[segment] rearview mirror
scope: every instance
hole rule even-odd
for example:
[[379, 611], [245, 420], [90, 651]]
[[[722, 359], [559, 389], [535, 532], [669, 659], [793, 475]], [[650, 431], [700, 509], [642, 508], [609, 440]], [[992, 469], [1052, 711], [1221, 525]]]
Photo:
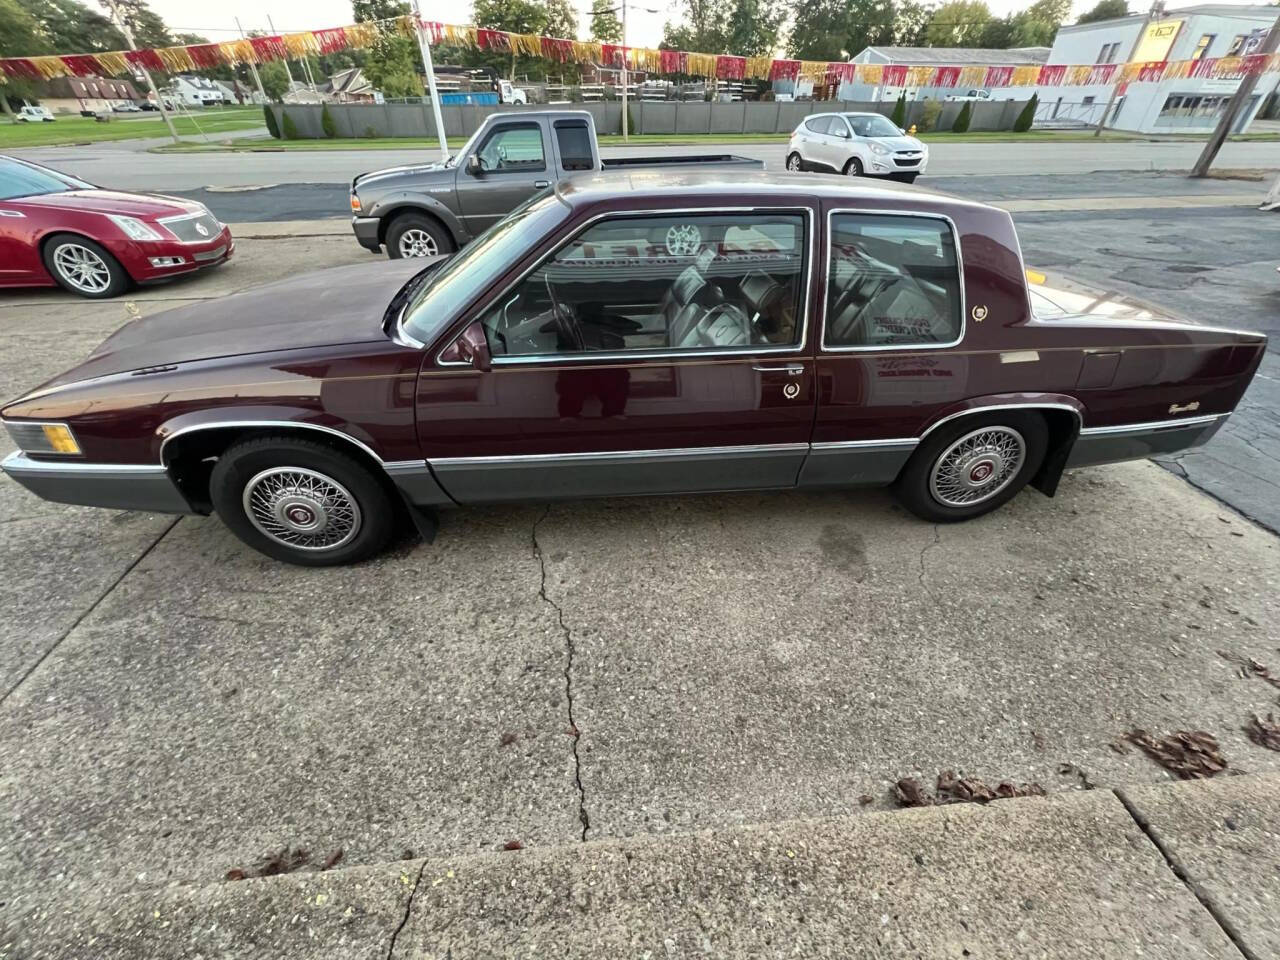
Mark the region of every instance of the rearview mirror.
[[471, 154], [467, 159], [465, 165], [465, 171], [469, 176], [478, 177], [483, 174], [483, 168], [479, 156], [475, 154]]

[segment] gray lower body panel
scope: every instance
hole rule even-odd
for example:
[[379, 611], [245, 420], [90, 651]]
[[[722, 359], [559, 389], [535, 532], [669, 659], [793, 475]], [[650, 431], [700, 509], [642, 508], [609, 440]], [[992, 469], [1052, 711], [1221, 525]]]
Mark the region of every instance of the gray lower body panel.
[[0, 469], [37, 496], [50, 501], [114, 509], [186, 514], [195, 512], [163, 467], [84, 463], [76, 461], [36, 461], [21, 453], [14, 453], [0, 463]]
[[712, 492], [793, 487], [808, 451], [808, 443], [742, 448], [699, 448], [664, 451], [632, 451], [598, 454], [433, 459], [429, 462], [442, 487], [460, 503], [492, 503], [619, 496]]
[[1189, 419], [1183, 422], [1171, 421], [1115, 427], [1089, 428], [1082, 430], [1073, 447], [1065, 467], [1070, 468], [1133, 460], [1174, 453], [1207, 443], [1226, 421], [1227, 414]]
[[374, 252], [379, 252], [381, 247], [379, 237], [381, 218], [352, 217], [352, 225], [355, 236], [360, 245]]
[[453, 506], [455, 502], [440, 485], [424, 460], [384, 463], [384, 469], [403, 496], [413, 505], [425, 507]]
[[814, 444], [800, 474], [798, 485], [802, 487], [844, 487], [864, 485], [886, 485], [894, 481], [919, 443], [914, 439], [886, 441]]

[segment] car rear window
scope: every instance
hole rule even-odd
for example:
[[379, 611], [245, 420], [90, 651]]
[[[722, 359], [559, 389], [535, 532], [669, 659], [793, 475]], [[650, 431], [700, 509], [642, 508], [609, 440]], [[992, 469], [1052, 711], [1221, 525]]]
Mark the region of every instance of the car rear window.
[[594, 168], [592, 145], [589, 129], [585, 121], [571, 120], [573, 121], [557, 121], [554, 125], [562, 169], [568, 171], [590, 170]]
[[71, 178], [66, 178], [56, 175], [52, 172], [12, 161], [0, 160], [0, 199], [8, 199], [62, 192], [84, 188], [89, 186]]

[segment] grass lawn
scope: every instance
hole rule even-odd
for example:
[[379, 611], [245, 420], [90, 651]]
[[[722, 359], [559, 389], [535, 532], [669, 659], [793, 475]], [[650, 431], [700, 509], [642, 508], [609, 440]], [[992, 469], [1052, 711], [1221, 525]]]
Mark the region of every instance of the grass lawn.
[[[348, 138], [281, 140], [249, 138], [233, 138], [214, 144], [187, 142], [180, 144], [166, 144], [153, 148], [153, 152], [268, 151], [379, 150], [438, 150], [438, 140], [417, 138]], [[789, 134], [741, 134], [685, 135], [650, 134], [631, 136], [627, 142], [619, 135], [599, 136], [601, 146], [642, 145], [680, 145], [703, 146], [714, 144], [786, 143]], [[1091, 131], [1031, 131], [1024, 133], [1000, 132], [972, 132], [961, 134], [934, 132], [919, 134], [920, 139], [930, 143], [963, 142], [1040, 142], [1044, 143], [1085, 142], [1095, 139]], [[1108, 131], [1098, 139], [1115, 142], [1166, 140], [1204, 140], [1197, 136], [1159, 137]], [[1230, 138], [1234, 140], [1280, 140], [1280, 134], [1267, 133]], [[451, 149], [458, 149], [466, 138], [449, 137], [448, 142]]]
[[[0, 121], [0, 151], [22, 147], [65, 145], [129, 139], [166, 137], [169, 133], [159, 113], [113, 114], [110, 121], [103, 123], [87, 117], [61, 115], [55, 122], [10, 124]], [[198, 134], [202, 131], [212, 136], [259, 128], [264, 125], [262, 109], [256, 106], [195, 109], [191, 111], [193, 119], [184, 114], [172, 114], [178, 134]]]

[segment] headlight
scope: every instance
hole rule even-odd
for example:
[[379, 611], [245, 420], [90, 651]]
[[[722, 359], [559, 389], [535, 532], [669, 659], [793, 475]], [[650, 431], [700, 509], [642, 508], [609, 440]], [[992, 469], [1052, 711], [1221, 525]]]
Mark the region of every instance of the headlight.
[[132, 217], [113, 215], [109, 215], [109, 219], [114, 223], [131, 239], [141, 241], [160, 241], [166, 239], [151, 227], [142, 221]]
[[5, 421], [4, 424], [13, 442], [25, 453], [79, 455], [81, 450], [70, 427], [62, 423], [13, 422]]
[[870, 143], [870, 147], [873, 153], [882, 156], [886, 156], [890, 153], [890, 149], [881, 144], [874, 141]]

